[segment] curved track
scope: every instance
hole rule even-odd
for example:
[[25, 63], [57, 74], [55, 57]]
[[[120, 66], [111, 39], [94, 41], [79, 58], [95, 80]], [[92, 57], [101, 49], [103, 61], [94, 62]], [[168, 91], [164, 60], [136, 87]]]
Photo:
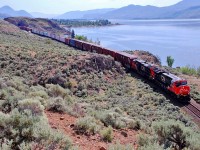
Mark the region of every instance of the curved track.
[[190, 103], [186, 106], [185, 106], [188, 110], [192, 112], [197, 118], [198, 116], [199, 121], [200, 119], [200, 111], [196, 106], [191, 103]]

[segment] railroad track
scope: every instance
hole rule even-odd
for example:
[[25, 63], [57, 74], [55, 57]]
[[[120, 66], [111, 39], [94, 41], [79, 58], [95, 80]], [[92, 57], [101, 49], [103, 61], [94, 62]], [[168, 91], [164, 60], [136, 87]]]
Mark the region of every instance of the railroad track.
[[191, 111], [196, 117], [198, 117], [199, 120], [200, 118], [200, 111], [197, 107], [190, 103], [191, 104], [189, 104], [186, 106], [185, 107]]

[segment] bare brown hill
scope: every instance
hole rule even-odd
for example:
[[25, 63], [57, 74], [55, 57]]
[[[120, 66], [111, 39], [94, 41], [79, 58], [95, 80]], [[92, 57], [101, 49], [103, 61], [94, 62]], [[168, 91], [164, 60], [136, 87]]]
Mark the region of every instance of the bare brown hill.
[[36, 18], [20, 17], [11, 17], [3, 19], [17, 26], [24, 26], [39, 30], [40, 31], [46, 31], [50, 32], [66, 34], [67, 32], [64, 28], [60, 27], [57, 23], [47, 19], [40, 18]]

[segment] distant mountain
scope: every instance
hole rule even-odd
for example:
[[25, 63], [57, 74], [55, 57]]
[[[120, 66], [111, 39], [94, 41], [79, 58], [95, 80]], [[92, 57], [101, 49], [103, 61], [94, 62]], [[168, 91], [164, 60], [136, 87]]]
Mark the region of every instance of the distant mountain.
[[109, 12], [102, 15], [101, 18], [112, 19], [139, 19], [144, 18], [142, 19], [153, 18], [158, 14], [160, 9], [158, 7], [152, 6], [146, 6], [132, 5], [128, 5], [130, 6], [126, 6]]
[[178, 18], [199, 18], [199, 9], [195, 7], [197, 7], [200, 6], [200, 0], [182, 0], [182, 1], [174, 5], [166, 7], [145, 6], [131, 5], [117, 9], [114, 10], [106, 13], [100, 16], [101, 18], [112, 19], [159, 19]]
[[200, 6], [195, 6], [197, 7], [191, 7], [191, 8], [176, 12], [177, 13], [172, 14], [171, 18], [184, 18], [189, 19], [194, 18], [192, 19], [199, 18], [200, 18]]
[[7, 16], [18, 17], [16, 16], [27, 17], [32, 17], [32, 15], [31, 15], [27, 12], [23, 10], [16, 11], [10, 7], [9, 6], [5, 6], [0, 8], [0, 12], [1, 14], [5, 14]]
[[54, 18], [59, 15], [57, 14], [46, 14], [38, 12], [31, 12], [31, 15], [36, 18]]
[[93, 19], [97, 18], [103, 14], [104, 14], [113, 10], [114, 10], [113, 8], [110, 8], [106, 9], [97, 9], [85, 11], [74, 11], [68, 12], [56, 17], [58, 19]]
[[16, 11], [9, 7], [10, 6], [5, 6], [1, 8], [0, 9], [0, 18], [5, 18], [5, 16], [11, 16], [13, 17], [18, 16], [33, 17], [31, 16], [38, 18], [46, 18], [67, 19], [172, 19], [181, 18], [179, 19], [188, 18], [200, 18], [200, 0], [183, 0], [178, 3], [177, 4], [165, 7], [158, 7], [147, 5], [148, 6], [130, 5], [116, 9], [112, 8], [102, 9], [98, 9], [83, 11], [75, 11], [67, 12], [63, 14], [59, 15], [51, 14], [47, 14], [36, 12], [34, 12], [30, 14], [25, 11], [21, 10], [22, 11]]

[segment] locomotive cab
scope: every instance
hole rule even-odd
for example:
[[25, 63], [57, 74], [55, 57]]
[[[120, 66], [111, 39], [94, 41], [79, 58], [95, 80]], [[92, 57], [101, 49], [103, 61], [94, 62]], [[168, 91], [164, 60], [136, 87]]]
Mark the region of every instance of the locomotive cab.
[[176, 94], [178, 98], [183, 97], [184, 98], [185, 97], [189, 97], [190, 93], [190, 88], [187, 84], [187, 81], [185, 80], [178, 80], [174, 82], [173, 81], [170, 87], [168, 89], [172, 92]]

